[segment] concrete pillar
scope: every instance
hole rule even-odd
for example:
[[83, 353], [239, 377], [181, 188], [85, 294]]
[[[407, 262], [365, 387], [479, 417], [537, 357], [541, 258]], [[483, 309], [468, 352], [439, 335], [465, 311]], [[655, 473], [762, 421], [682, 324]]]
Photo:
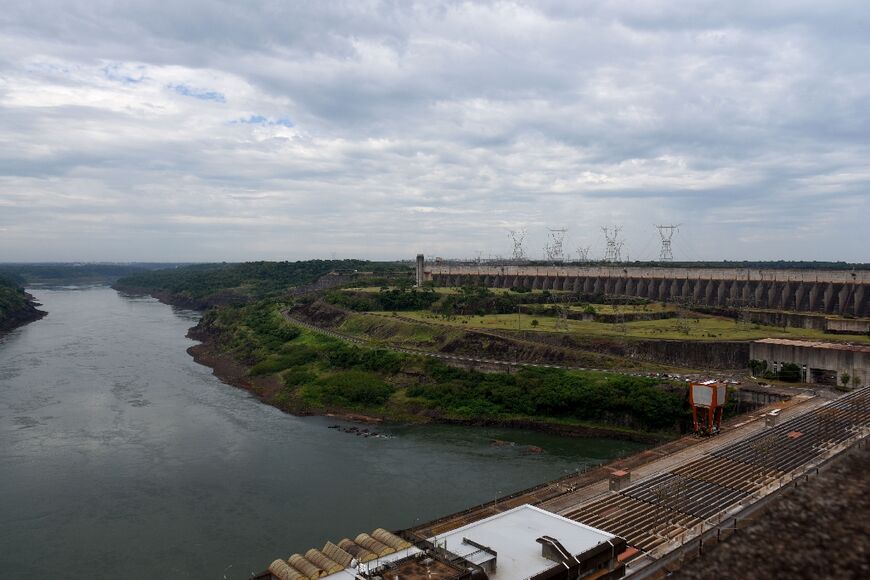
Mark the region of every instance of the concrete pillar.
[[819, 310], [820, 297], [822, 292], [821, 284], [817, 282], [811, 284], [809, 289], [808, 296], [808, 301], [807, 310], [812, 312]]
[[839, 314], [851, 313], [848, 308], [851, 294], [853, 291], [853, 285], [849, 284], [843, 284], [837, 296], [837, 301], [836, 312]]
[[797, 311], [802, 311], [806, 310], [805, 300], [807, 296], [806, 287], [803, 283], [799, 283], [794, 290], [794, 300], [795, 306]]
[[627, 280], [624, 278], [617, 278], [615, 284], [614, 293], [618, 295], [627, 295], [626, 290]]
[[834, 293], [834, 285], [830, 283], [826, 285], [822, 299], [823, 312], [827, 313], [831, 313], [833, 311]]
[[767, 291], [766, 301], [769, 308], [775, 309], [779, 308], [779, 296], [780, 298], [779, 284], [776, 282], [770, 282], [768, 286]]
[[415, 282], [418, 288], [422, 287], [423, 283], [424, 259], [424, 255], [419, 253], [416, 257]]
[[765, 298], [765, 290], [763, 282], [760, 282], [755, 285], [753, 295], [751, 298], [751, 302], [754, 307], [766, 307]]
[[691, 287], [691, 295], [693, 303], [697, 304], [702, 301], [703, 293], [703, 281], [698, 279], [690, 281]]
[[633, 278], [628, 278], [625, 283], [624, 291], [625, 295], [630, 296], [636, 296], [636, 292], [637, 284], [636, 280]]
[[738, 299], [743, 305], [747, 304], [750, 298], [750, 285], [748, 281], [738, 281]]
[[852, 311], [855, 316], [868, 316], [867, 308], [865, 306], [865, 285], [861, 284], [856, 286], [853, 296], [853, 309]]
[[574, 277], [572, 280], [572, 291], [576, 293], [578, 293], [582, 291], [583, 279], [580, 277]]
[[794, 310], [793, 289], [793, 285], [789, 282], [785, 282], [787, 283], [783, 283], [780, 295], [780, 309], [787, 310]]
[[704, 288], [702, 296], [702, 300], [703, 304], [710, 306], [715, 304], [714, 293], [715, 287], [715, 283], [711, 280], [702, 281], [704, 284]]

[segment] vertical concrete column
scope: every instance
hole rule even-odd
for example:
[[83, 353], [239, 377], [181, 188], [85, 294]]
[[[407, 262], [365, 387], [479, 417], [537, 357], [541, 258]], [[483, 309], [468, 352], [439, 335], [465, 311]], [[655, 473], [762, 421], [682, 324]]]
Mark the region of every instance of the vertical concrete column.
[[748, 281], [740, 281], [738, 284], [738, 298], [743, 304], [747, 304], [749, 301], [751, 292], [750, 285]]
[[794, 301], [796, 310], [801, 311], [806, 310], [805, 305], [806, 289], [805, 285], [801, 281], [794, 290]]
[[766, 305], [765, 300], [764, 283], [760, 282], [755, 285], [753, 295], [751, 301], [754, 303], [753, 306], [758, 307], [765, 307]]
[[849, 313], [848, 304], [851, 295], [853, 291], [852, 284], [843, 284], [837, 296], [838, 300], [837, 299], [836, 312], [839, 314], [844, 314]]
[[424, 254], [417, 254], [416, 258], [415, 279], [416, 287], [422, 287], [423, 283], [424, 269]]
[[618, 295], [626, 295], [626, 288], [627, 280], [624, 278], [618, 278], [615, 284], [614, 293]]
[[826, 313], [831, 313], [833, 310], [834, 284], [830, 283], [826, 285], [823, 296], [823, 311]]
[[865, 307], [865, 285], [862, 284], [857, 285], [853, 297], [853, 314], [857, 316], [867, 316], [868, 314], [867, 310]]
[[782, 286], [782, 294], [780, 294], [780, 305], [779, 307], [783, 310], [792, 310], [794, 307], [794, 290], [792, 282], [785, 282]]
[[593, 282], [592, 291], [592, 292], [596, 294], [600, 294], [603, 290], [603, 288], [602, 279], [599, 277], [595, 277]]
[[698, 279], [690, 280], [691, 290], [691, 295], [693, 303], [698, 303], [701, 301], [702, 293], [702, 281]]
[[716, 282], [716, 306], [724, 306], [726, 300], [727, 292], [727, 283], [723, 280]]
[[632, 278], [628, 278], [626, 281], [624, 291], [626, 295], [631, 296], [637, 296], [636, 292], [637, 284], [636, 279]]
[[766, 299], [768, 307], [776, 309], [779, 308], [779, 298], [781, 294], [779, 290], [779, 284], [775, 281], [770, 283], [767, 290], [767, 294]]

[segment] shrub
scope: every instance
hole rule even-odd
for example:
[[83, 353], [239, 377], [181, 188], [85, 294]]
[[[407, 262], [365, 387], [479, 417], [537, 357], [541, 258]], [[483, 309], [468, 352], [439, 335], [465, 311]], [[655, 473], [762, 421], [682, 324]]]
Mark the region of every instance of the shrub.
[[304, 369], [293, 369], [284, 374], [284, 384], [289, 388], [294, 388], [311, 382], [316, 379], [316, 375], [313, 373]]
[[322, 404], [334, 404], [348, 407], [367, 406], [378, 406], [384, 404], [390, 397], [393, 391], [392, 387], [383, 382], [379, 377], [367, 372], [354, 370], [339, 372], [316, 381], [303, 387], [304, 397]]

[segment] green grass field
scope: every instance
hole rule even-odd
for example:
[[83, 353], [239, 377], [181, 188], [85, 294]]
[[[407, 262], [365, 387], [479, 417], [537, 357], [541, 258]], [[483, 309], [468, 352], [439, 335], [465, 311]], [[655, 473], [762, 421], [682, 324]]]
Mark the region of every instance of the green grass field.
[[[429, 323], [464, 328], [553, 332], [567, 332], [583, 336], [623, 338], [715, 341], [720, 340], [751, 340], [765, 338], [785, 338], [870, 343], [868, 336], [854, 336], [832, 335], [814, 330], [738, 324], [729, 318], [706, 317], [683, 319], [669, 319], [631, 322], [621, 325], [575, 320], [565, 320], [567, 330], [557, 328], [558, 319], [554, 317], [510, 314], [477, 316], [456, 316], [448, 319], [427, 311], [401, 312], [401, 316]], [[393, 316], [392, 312], [371, 313], [388, 318]], [[537, 325], [532, 324], [537, 319]]]

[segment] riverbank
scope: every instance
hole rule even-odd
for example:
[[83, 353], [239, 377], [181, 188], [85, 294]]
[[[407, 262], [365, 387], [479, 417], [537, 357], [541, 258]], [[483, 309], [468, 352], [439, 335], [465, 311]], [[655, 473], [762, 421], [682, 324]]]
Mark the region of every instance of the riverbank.
[[[387, 404], [363, 410], [346, 408], [338, 405], [323, 404], [313, 405], [298, 396], [288, 396], [286, 385], [276, 374], [258, 375], [252, 374], [255, 365], [244, 364], [223, 348], [220, 336], [201, 323], [189, 330], [187, 336], [201, 343], [189, 348], [188, 352], [196, 362], [212, 369], [213, 374], [225, 383], [245, 390], [256, 396], [260, 401], [297, 416], [327, 416], [354, 422], [367, 423], [377, 423], [386, 422], [416, 424], [431, 423], [475, 427], [495, 427], [536, 431], [569, 437], [606, 438], [649, 444], [656, 444], [678, 437], [677, 433], [646, 432], [634, 429], [562, 419], [553, 419], [523, 416], [458, 416], [411, 401], [406, 404]], [[405, 379], [415, 380], [414, 376]]]
[[0, 288], [0, 292], [4, 292], [4, 295], [0, 296], [0, 326], [0, 332], [7, 332], [45, 317], [48, 313], [37, 308], [42, 305], [37, 302], [31, 294], [15, 289]]
[[[498, 427], [536, 431], [569, 437], [606, 438], [649, 444], [658, 444], [680, 436], [679, 432], [647, 431], [629, 426], [603, 424], [592, 421], [567, 418], [543, 417], [512, 413], [500, 413], [496, 416], [486, 415], [478, 412], [457, 414], [438, 405], [422, 404], [419, 397], [409, 397], [403, 392], [377, 404], [348, 407], [318, 397], [316, 401], [301, 395], [299, 385], [290, 386], [281, 371], [257, 374], [263, 360], [252, 359], [250, 345], [246, 345], [246, 354], [240, 357], [228, 343], [236, 344], [233, 338], [225, 335], [238, 329], [239, 321], [235, 321], [228, 330], [206, 316], [187, 332], [187, 337], [202, 343], [189, 348], [188, 352], [196, 362], [212, 369], [213, 374], [223, 382], [251, 393], [264, 403], [296, 416], [326, 416], [354, 422], [367, 423], [387, 422], [413, 424], [429, 423], [476, 427]], [[197, 301], [184, 294], [112, 286], [119, 291], [134, 294], [146, 294], [167, 305], [214, 313], [223, 306], [228, 306], [226, 301]], [[397, 381], [400, 388], [413, 384], [431, 382], [431, 378], [421, 366], [400, 371]], [[304, 337], [303, 354], [307, 357], [310, 353], [311, 337]], [[345, 345], [317, 345], [339, 350]], [[272, 349], [274, 357], [282, 357], [280, 349]], [[251, 341], [249, 328], [244, 341]], [[340, 373], [344, 367], [330, 369]]]

